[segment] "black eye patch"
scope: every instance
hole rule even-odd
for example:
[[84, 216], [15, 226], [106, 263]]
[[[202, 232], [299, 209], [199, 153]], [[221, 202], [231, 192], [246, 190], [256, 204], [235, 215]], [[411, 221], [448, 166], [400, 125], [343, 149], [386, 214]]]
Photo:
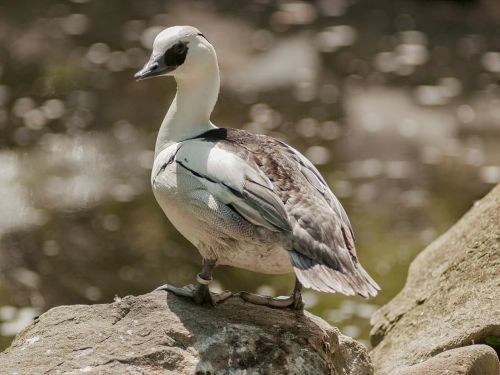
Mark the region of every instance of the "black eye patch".
[[175, 66], [176, 67], [181, 65], [184, 63], [188, 50], [187, 43], [183, 42], [178, 42], [167, 50], [164, 55], [164, 61], [166, 66], [171, 67]]

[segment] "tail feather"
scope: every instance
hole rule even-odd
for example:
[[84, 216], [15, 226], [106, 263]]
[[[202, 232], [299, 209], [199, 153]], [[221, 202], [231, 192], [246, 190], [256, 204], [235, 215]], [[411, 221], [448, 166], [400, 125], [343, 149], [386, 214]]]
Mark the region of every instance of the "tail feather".
[[304, 287], [323, 292], [328, 292], [332, 293], [339, 292], [346, 295], [353, 295], [358, 294], [366, 298], [376, 296], [380, 288], [376, 282], [372, 279], [359, 263], [353, 264], [353, 268], [348, 270], [337, 270], [317, 262], [294, 251], [290, 253], [296, 275]]

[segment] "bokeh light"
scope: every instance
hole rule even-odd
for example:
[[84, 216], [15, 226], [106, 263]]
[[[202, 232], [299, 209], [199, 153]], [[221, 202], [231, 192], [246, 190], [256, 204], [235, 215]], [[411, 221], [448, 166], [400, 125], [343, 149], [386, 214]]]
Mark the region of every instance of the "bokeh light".
[[[0, 276], [0, 346], [6, 347], [15, 333], [48, 308], [61, 304], [110, 302], [117, 295], [145, 293], [166, 282], [180, 285], [193, 282], [201, 261], [195, 250], [169, 224], [151, 194], [149, 178], [156, 132], [175, 91], [175, 83], [167, 78], [135, 83], [132, 74], [147, 61], [154, 36], [168, 25], [191, 24], [200, 28], [218, 51], [223, 87], [212, 120], [220, 126], [244, 128], [254, 132], [272, 135], [291, 144], [316, 164], [348, 212], [356, 234], [359, 258], [384, 290], [373, 300], [307, 292], [303, 295], [309, 310], [341, 328], [343, 332], [367, 343], [370, 314], [402, 289], [409, 263], [420, 250], [455, 222], [472, 204], [500, 181], [500, 47], [498, 35], [500, 7], [491, 1], [328, 1], [173, 1], [21, 0], [0, 3]], [[259, 275], [222, 266], [216, 273], [216, 287], [276, 294], [287, 294], [293, 285], [291, 276]]]

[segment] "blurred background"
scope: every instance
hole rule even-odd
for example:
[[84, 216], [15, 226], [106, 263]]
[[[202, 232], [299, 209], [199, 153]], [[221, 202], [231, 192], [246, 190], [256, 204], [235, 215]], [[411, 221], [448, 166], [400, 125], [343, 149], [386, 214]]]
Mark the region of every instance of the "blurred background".
[[[497, 0], [458, 1], [320, 0], [312, 2], [260, 0], [256, 1], [56, 0], [0, 0], [0, 348], [6, 347], [17, 332], [50, 307], [63, 304], [110, 302], [117, 296], [147, 292], [166, 282], [181, 285], [193, 282], [201, 264], [198, 252], [173, 229], [156, 203], [148, 185], [156, 132], [175, 92], [175, 81], [165, 78], [136, 83], [132, 75], [147, 61], [153, 38], [166, 26], [190, 24], [199, 28], [217, 49], [222, 73], [222, 91], [212, 119], [218, 126], [242, 128], [278, 137], [304, 153], [320, 169], [349, 214], [356, 234], [359, 258], [383, 289], [376, 299], [349, 298], [306, 291], [303, 295], [309, 309], [346, 333], [367, 343], [370, 314], [401, 290], [412, 258], [424, 247], [453, 224], [473, 203], [500, 181], [500, 5]], [[287, 294], [293, 286], [293, 276], [267, 276], [221, 266], [216, 273], [216, 287], [272, 294]]]

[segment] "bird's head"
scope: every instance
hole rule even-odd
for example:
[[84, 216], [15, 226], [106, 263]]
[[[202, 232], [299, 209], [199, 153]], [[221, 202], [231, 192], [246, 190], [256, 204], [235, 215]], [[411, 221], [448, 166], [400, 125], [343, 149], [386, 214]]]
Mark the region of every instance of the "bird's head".
[[176, 26], [165, 29], [156, 36], [153, 45], [153, 50], [150, 59], [140, 71], [136, 73], [134, 77], [138, 80], [159, 76], [167, 76], [171, 75], [176, 77], [189, 76], [195, 76], [198, 74], [203, 74], [208, 66], [217, 63], [215, 52], [213, 47], [198, 29], [190, 26]]

